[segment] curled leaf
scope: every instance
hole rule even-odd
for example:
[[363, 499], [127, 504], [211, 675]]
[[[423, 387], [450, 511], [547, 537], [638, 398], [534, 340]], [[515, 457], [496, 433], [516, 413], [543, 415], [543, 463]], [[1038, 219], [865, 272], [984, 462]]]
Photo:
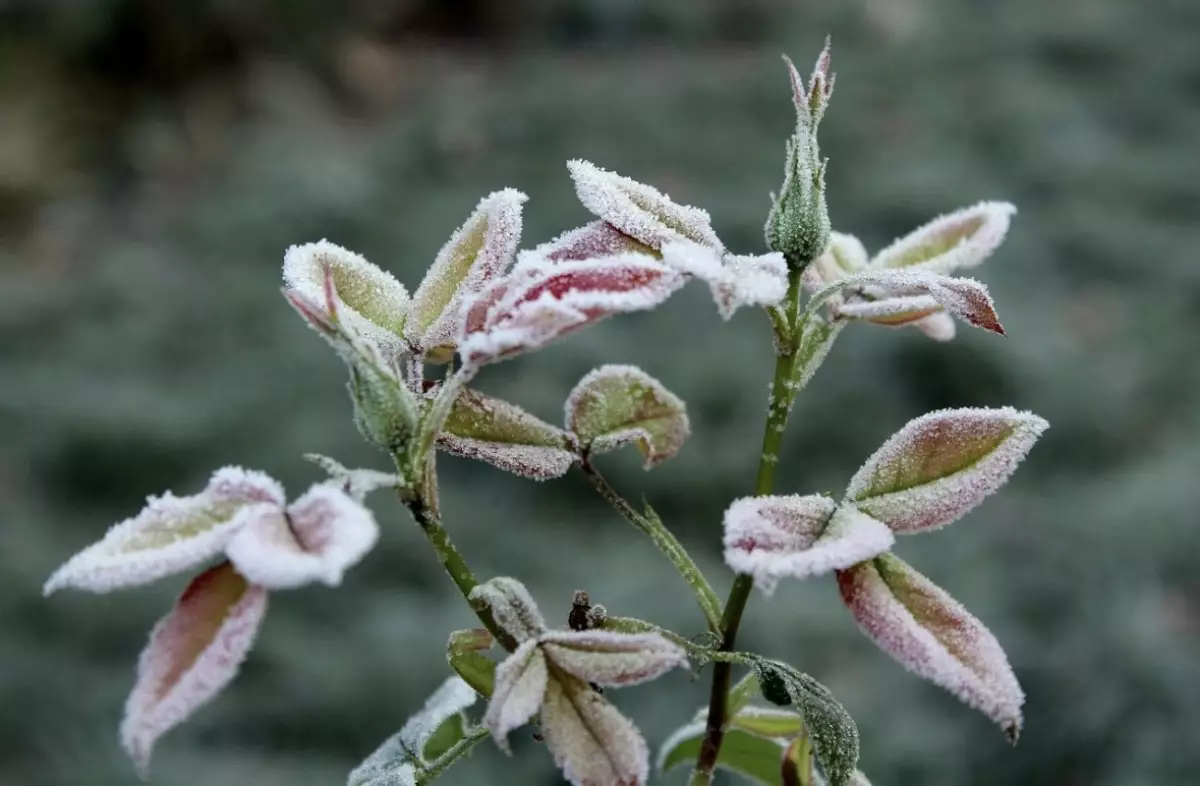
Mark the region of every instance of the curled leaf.
[[961, 268], [973, 267], [981, 263], [1002, 243], [1016, 210], [1015, 206], [1006, 202], [981, 202], [975, 205], [938, 217], [880, 251], [871, 262], [872, 267], [917, 269], [946, 274]]
[[721, 252], [724, 248], [712, 229], [710, 215], [700, 208], [679, 205], [657, 189], [603, 169], [583, 160], [571, 160], [567, 166], [575, 183], [577, 195], [584, 207], [623, 233], [656, 250], [673, 241], [684, 240], [708, 246]]
[[542, 732], [547, 746], [566, 779], [575, 786], [643, 786], [647, 783], [649, 753], [645, 740], [635, 726], [601, 695], [585, 683], [569, 675], [560, 674], [549, 681], [541, 713]]
[[468, 458], [481, 460], [509, 472], [538, 481], [565, 475], [576, 459], [569, 434], [539, 419], [513, 404], [466, 388], [459, 394], [438, 438], [438, 446], [447, 452]]
[[687, 664], [686, 652], [680, 647], [657, 633], [634, 634], [597, 630], [583, 631], [553, 631], [542, 635], [541, 640], [544, 654], [555, 666], [583, 680], [602, 686], [628, 686], [655, 679], [670, 670]]
[[229, 542], [225, 552], [239, 572], [254, 583], [272, 589], [288, 589], [319, 581], [330, 586], [338, 586], [346, 569], [357, 563], [374, 545], [378, 538], [378, 527], [370, 511], [342, 491], [327, 485], [316, 485], [284, 510], [264, 507], [251, 516]]
[[477, 293], [505, 272], [512, 261], [520, 241], [522, 222], [522, 206], [528, 197], [512, 188], [490, 194], [484, 198], [464, 224], [452, 236], [439, 253], [413, 297], [410, 316], [406, 325], [406, 339], [423, 352], [443, 348], [441, 355], [448, 357], [462, 328], [466, 298]]
[[746, 306], [772, 306], [783, 300], [787, 291], [787, 267], [782, 254], [776, 253], [744, 256], [722, 253], [710, 247], [686, 241], [675, 241], [662, 246], [663, 261], [682, 272], [705, 281], [710, 287], [720, 315], [727, 320], [740, 308]]
[[481, 650], [489, 649], [494, 642], [494, 638], [490, 632], [481, 627], [452, 632], [447, 645], [447, 661], [454, 671], [481, 696], [489, 697], [494, 693], [496, 662], [480, 654]]
[[877, 645], [913, 673], [944, 688], [1001, 725], [1010, 739], [1014, 741], [1021, 727], [1024, 696], [1001, 647], [991, 632], [948, 594], [894, 555], [886, 554], [837, 574], [841, 595], [862, 631]]
[[541, 706], [549, 681], [546, 660], [536, 640], [531, 639], [524, 642], [496, 668], [494, 691], [482, 722], [490, 731], [498, 746], [507, 753], [510, 752], [506, 736], [513, 730], [526, 723]]
[[499, 625], [520, 643], [540, 636], [546, 629], [546, 623], [533, 599], [523, 584], [514, 578], [506, 577], [496, 577], [475, 587], [468, 598], [474, 607], [490, 609]]
[[523, 252], [518, 255], [517, 267], [537, 266], [541, 264], [594, 259], [628, 253], [640, 253], [652, 256], [658, 256], [655, 249], [622, 232], [606, 221], [599, 220], [564, 233], [550, 242], [539, 245], [531, 252]]
[[613, 450], [630, 443], [635, 443], [644, 457], [647, 469], [676, 454], [691, 431], [684, 402], [670, 392], [659, 382], [636, 367], [625, 365], [604, 365], [585, 375], [571, 392], [566, 403], [566, 423], [586, 451], [597, 453]]
[[148, 499], [146, 507], [136, 516], [112, 526], [102, 539], [74, 556], [54, 573], [44, 585], [45, 594], [67, 587], [99, 592], [141, 585], [199, 566], [220, 554], [234, 534], [258, 508], [275, 509], [284, 503], [284, 492], [279, 483], [260, 472], [228, 467], [215, 472], [206, 488], [200, 494], [179, 498], [169, 493]]
[[828, 244], [824, 252], [813, 261], [802, 273], [802, 282], [809, 293], [814, 293], [839, 280], [863, 271], [869, 262], [869, 254], [859, 239], [853, 235], [831, 231]]
[[845, 280], [846, 287], [859, 287], [857, 296], [849, 297], [833, 307], [836, 314], [848, 318], [860, 318], [891, 326], [903, 326], [928, 317], [942, 308], [950, 314], [972, 325], [1001, 335], [1005, 333], [987, 289], [983, 284], [974, 280], [917, 271], [872, 270]]
[[1049, 424], [1038, 416], [1006, 407], [997, 409], [977, 408], [938, 410], [909, 422], [868, 459], [851, 480], [845, 496], [865, 513], [886, 523], [896, 533], [913, 533], [942, 527], [962, 517], [1005, 483]]
[[233, 679], [252, 644], [266, 609], [267, 599], [264, 589], [250, 585], [227, 563], [222, 563], [194, 579], [180, 597], [174, 609], [156, 625], [139, 660], [136, 684], [127, 701], [120, 734], [122, 743], [143, 776], [148, 768], [154, 743], [165, 733], [180, 723], [209, 701]]

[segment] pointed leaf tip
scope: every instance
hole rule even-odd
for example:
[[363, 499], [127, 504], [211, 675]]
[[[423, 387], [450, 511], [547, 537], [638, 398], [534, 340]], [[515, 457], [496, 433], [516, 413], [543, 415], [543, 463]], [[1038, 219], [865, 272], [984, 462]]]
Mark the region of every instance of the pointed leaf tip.
[[962, 517], [1006, 482], [1049, 424], [1037, 415], [1008, 408], [968, 408], [935, 411], [910, 422], [873, 454], [851, 480], [846, 494], [863, 512], [886, 523], [895, 532], [905, 534], [940, 528]]
[[194, 579], [179, 599], [174, 609], [156, 625], [139, 660], [136, 684], [127, 701], [120, 734], [123, 745], [144, 778], [155, 742], [164, 734], [209, 701], [233, 679], [252, 644], [266, 609], [267, 597], [264, 589], [250, 585], [227, 563], [222, 563]]
[[691, 431], [685, 403], [669, 391], [659, 382], [638, 368], [626, 365], [604, 365], [585, 375], [570, 393], [565, 407], [567, 427], [577, 436], [584, 450], [595, 453], [606, 452], [634, 442], [644, 456], [647, 469], [675, 455]]
[[913, 673], [941, 687], [997, 722], [1012, 740], [1021, 727], [1024, 696], [1004, 652], [992, 633], [947, 593], [894, 555], [886, 554], [838, 574], [839, 589], [861, 630], [887, 653]]

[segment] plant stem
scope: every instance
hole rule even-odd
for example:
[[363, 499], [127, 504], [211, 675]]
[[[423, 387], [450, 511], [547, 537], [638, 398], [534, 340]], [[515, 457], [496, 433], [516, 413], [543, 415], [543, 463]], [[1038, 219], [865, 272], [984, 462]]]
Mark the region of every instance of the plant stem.
[[711, 631], [718, 634], [722, 627], [720, 600], [702, 572], [682, 545], [656, 515], [646, 515], [639, 512], [611, 486], [586, 457], [580, 463], [581, 469], [601, 496], [607, 501], [625, 518], [642, 532], [647, 535], [664, 556], [668, 559], [693, 590]]
[[660, 635], [681, 647], [692, 657], [700, 661], [713, 661], [735, 663], [746, 663], [745, 653], [729, 652], [698, 644], [672, 631], [645, 620], [628, 617], [607, 617], [599, 626], [604, 629], [628, 633], [655, 633]]
[[[791, 339], [777, 356], [755, 485], [755, 497], [770, 494], [774, 484], [775, 469], [779, 459], [779, 451], [794, 396], [792, 379], [800, 341], [800, 326], [797, 318], [800, 283], [798, 266], [790, 265], [785, 317]], [[704, 739], [689, 786], [710, 786], [724, 736], [733, 663], [724, 661], [715, 662]], [[753, 576], [746, 574], [737, 574], [722, 614], [720, 651], [731, 652], [735, 650], [736, 638], [744, 610], [754, 585]]]
[[454, 763], [468, 754], [476, 744], [489, 736], [490, 732], [486, 727], [480, 726], [468, 730], [462, 738], [435, 760], [424, 770], [423, 778], [419, 779], [419, 783], [428, 783], [445, 772]]

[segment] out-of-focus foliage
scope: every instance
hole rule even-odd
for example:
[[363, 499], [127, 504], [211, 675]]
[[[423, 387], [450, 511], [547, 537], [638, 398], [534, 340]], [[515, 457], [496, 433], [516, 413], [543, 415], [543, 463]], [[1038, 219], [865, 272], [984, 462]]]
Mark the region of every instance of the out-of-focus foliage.
[[[969, 331], [943, 346], [912, 332], [852, 326], [800, 399], [780, 470], [779, 493], [838, 492], [870, 451], [909, 419], [935, 407], [1009, 404], [1045, 415], [1053, 427], [1006, 491], [936, 538], [905, 540], [896, 550], [984, 619], [1003, 643], [1029, 697], [1022, 743], [1013, 751], [989, 723], [883, 657], [855, 629], [831, 581], [788, 582], [769, 600], [753, 598], [741, 644], [798, 665], [831, 687], [860, 724], [864, 772], [883, 786], [1146, 785], [1194, 780], [1200, 731], [1200, 533], [1196, 511], [1200, 416], [1198, 400], [1200, 137], [1200, 6], [1187, 0], [960, 3], [952, 0], [513, 2], [17, 2], [0, 10], [0, 766], [3, 784], [116, 786], [135, 778], [116, 741], [116, 726], [148, 625], [166, 611], [182, 583], [112, 596], [40, 596], [41, 582], [63, 559], [142, 506], [146, 493], [195, 490], [216, 466], [258, 466], [298, 488], [321, 477], [302, 452], [388, 469], [354, 431], [341, 366], [277, 295], [284, 247], [328, 237], [391, 270], [412, 288], [454, 228], [485, 193], [507, 185], [526, 191], [526, 247], [590, 219], [573, 198], [564, 162], [576, 156], [636, 177], [712, 213], [717, 234], [737, 253], [762, 253], [761, 229], [794, 119], [781, 51], [807, 62], [830, 31], [837, 51], [838, 91], [821, 128], [833, 225], [878, 249], [934, 215], [987, 197], [1020, 206], [1006, 246], [983, 269], [1010, 338]], [[445, 679], [445, 636], [473, 621], [398, 504], [376, 496], [382, 543], [339, 589], [311, 588], [280, 595], [236, 686], [159, 746], [153, 781], [164, 786], [337, 784]], [[478, 384], [555, 423], [574, 380], [600, 362], [638, 363], [687, 401], [694, 434], [675, 460], [646, 475], [630, 453], [600, 459], [623, 492], [645, 496], [721, 583], [721, 510], [751, 487], [771, 360], [766, 320], [749, 313], [723, 324], [697, 285], [655, 313], [622, 317], [531, 357], [489, 368]], [[608, 608], [699, 633], [703, 625], [683, 586], [654, 551], [574, 476], [539, 485], [447, 456], [442, 476], [448, 527], [480, 575], [518, 575], [562, 625], [577, 586]], [[614, 699], [656, 743], [693, 710], [706, 690], [682, 674]], [[484, 745], [448, 783], [557, 783], [548, 755], [519, 755], [502, 770]], [[516, 733], [517, 753], [537, 744]]]

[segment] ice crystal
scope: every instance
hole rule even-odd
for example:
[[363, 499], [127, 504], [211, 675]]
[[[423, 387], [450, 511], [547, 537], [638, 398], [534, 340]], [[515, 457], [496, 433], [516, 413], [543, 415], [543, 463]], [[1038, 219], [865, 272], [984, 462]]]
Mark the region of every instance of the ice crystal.
[[720, 315], [727, 320], [740, 308], [746, 306], [769, 306], [778, 304], [785, 297], [787, 290], [787, 266], [782, 254], [744, 255], [723, 254], [709, 247], [686, 241], [675, 241], [662, 247], [663, 262], [683, 272], [702, 280], [709, 285]]
[[981, 264], [1002, 243], [1017, 208], [1008, 202], [982, 202], [936, 218], [885, 248], [876, 254], [871, 263], [873, 268], [900, 268], [945, 274]]

